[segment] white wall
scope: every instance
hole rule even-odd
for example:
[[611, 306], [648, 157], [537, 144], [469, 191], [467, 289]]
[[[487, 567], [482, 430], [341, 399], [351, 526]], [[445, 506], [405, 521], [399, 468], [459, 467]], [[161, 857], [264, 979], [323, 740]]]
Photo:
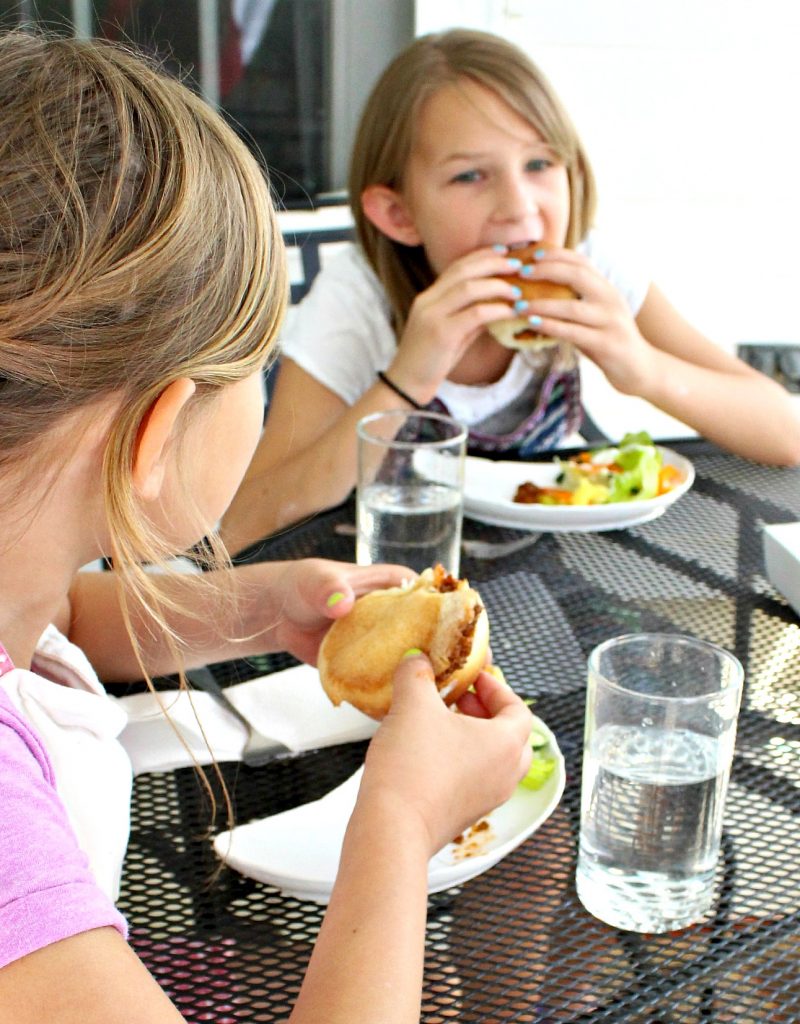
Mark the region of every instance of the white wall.
[[691, 321], [727, 348], [746, 340], [800, 341], [797, 235], [800, 224], [795, 107], [800, 99], [800, 4], [793, 0], [424, 0], [417, 0], [417, 34], [459, 25], [496, 31], [520, 44], [547, 73], [573, 116], [595, 167], [600, 191], [599, 224], [634, 241], [653, 277]]

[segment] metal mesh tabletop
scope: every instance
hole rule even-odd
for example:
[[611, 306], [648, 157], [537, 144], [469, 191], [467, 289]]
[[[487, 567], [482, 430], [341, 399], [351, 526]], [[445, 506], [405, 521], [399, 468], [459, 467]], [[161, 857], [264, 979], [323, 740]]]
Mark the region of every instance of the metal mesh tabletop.
[[[544, 825], [491, 871], [429, 900], [423, 1022], [624, 1022], [628, 1024], [800, 1022], [800, 824], [800, 622], [763, 576], [762, 524], [800, 519], [800, 472], [756, 466], [720, 452], [705, 441], [674, 445], [695, 463], [696, 485], [661, 518], [621, 532], [543, 535], [528, 549], [494, 561], [464, 560], [461, 572], [477, 584], [490, 614], [493, 654], [517, 692], [534, 700], [534, 709], [556, 734], [567, 763], [567, 784], [561, 804]], [[636, 936], [604, 925], [586, 913], [573, 891], [577, 844], [586, 657], [593, 646], [612, 635], [646, 630], [689, 633], [731, 649], [745, 665], [746, 680], [712, 914], [688, 930], [660, 936]], [[137, 777], [133, 805], [133, 825], [120, 905], [130, 922], [132, 944], [190, 1022], [279, 1021], [287, 1015], [301, 982], [323, 909], [220, 867], [208, 838], [213, 814], [193, 769]], [[365, 743], [312, 752], [252, 770], [233, 762], [221, 766], [240, 823], [316, 799], [350, 775], [363, 760]], [[320, 555], [352, 560], [353, 540], [335, 535], [333, 525], [353, 517], [352, 506], [342, 506], [248, 553], [251, 559]], [[225, 684], [292, 664], [286, 655], [212, 667]], [[465, 521], [465, 535], [499, 540], [514, 532]]]

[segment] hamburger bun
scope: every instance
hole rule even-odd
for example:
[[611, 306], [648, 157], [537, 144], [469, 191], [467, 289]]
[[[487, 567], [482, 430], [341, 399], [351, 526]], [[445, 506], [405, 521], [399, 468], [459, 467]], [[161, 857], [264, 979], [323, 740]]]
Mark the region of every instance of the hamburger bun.
[[478, 593], [464, 580], [457, 580], [438, 565], [403, 586], [373, 591], [357, 599], [350, 612], [331, 626], [319, 648], [318, 667], [323, 688], [335, 706], [345, 701], [373, 718], [381, 719], [391, 706], [393, 673], [407, 651], [417, 647], [431, 660], [438, 690], [447, 704], [455, 702], [472, 684], [483, 667], [487, 656], [489, 639], [488, 619]]
[[[536, 331], [524, 316], [513, 317], [488, 324], [488, 331], [502, 344], [513, 349], [526, 349], [556, 345], [559, 341], [546, 336]], [[522, 292], [521, 298], [529, 302], [540, 299], [573, 299], [578, 297], [571, 287], [540, 279], [527, 279], [514, 275], [505, 275], [500, 278], [518, 287]], [[537, 250], [544, 250], [555, 248], [544, 242], [535, 242], [511, 251], [513, 255], [525, 264], [536, 262], [534, 254]]]

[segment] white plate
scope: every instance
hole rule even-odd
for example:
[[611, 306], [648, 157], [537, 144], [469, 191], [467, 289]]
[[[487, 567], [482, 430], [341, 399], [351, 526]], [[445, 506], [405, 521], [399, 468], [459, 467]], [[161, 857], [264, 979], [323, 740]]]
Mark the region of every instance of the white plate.
[[[214, 841], [215, 851], [229, 866], [254, 879], [276, 886], [286, 894], [321, 903], [328, 902], [337, 871], [346, 826], [354, 806], [363, 768], [319, 800], [236, 827], [217, 836]], [[520, 786], [509, 800], [486, 817], [489, 828], [473, 833], [468, 830], [466, 841], [460, 844], [450, 843], [429, 860], [428, 891], [434, 893], [465, 882], [490, 868], [532, 834], [551, 814], [560, 800], [565, 782], [564, 760], [554, 736], [542, 722], [534, 717], [534, 726], [547, 737], [557, 765], [541, 789], [533, 790]]]
[[694, 480], [694, 468], [690, 461], [672, 450], [659, 447], [665, 465], [675, 466], [683, 475], [682, 482], [665, 494], [651, 499], [600, 505], [576, 506], [513, 503], [514, 492], [521, 483], [528, 481], [542, 487], [554, 486], [559, 470], [555, 462], [505, 462], [470, 456], [466, 461], [464, 507], [465, 515], [493, 525], [546, 532], [586, 532], [618, 529], [646, 522], [659, 516], [691, 487]]

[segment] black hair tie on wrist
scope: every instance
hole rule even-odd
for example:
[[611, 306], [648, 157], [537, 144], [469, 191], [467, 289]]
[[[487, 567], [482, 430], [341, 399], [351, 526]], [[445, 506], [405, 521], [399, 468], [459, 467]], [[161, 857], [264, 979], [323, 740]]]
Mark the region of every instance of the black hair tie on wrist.
[[396, 384], [382, 371], [378, 371], [377, 376], [386, 386], [416, 410], [424, 410], [426, 406], [418, 402], [410, 396]]

